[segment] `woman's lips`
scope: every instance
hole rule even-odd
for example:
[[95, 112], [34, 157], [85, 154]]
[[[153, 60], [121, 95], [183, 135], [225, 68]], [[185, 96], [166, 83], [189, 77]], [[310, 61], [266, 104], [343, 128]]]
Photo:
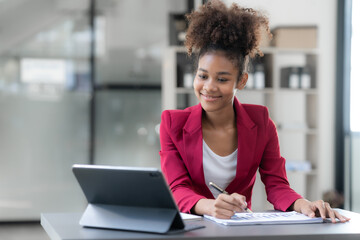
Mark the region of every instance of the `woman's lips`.
[[212, 102], [217, 100], [222, 97], [220, 96], [214, 96], [205, 94], [201, 94], [202, 97], [205, 101]]

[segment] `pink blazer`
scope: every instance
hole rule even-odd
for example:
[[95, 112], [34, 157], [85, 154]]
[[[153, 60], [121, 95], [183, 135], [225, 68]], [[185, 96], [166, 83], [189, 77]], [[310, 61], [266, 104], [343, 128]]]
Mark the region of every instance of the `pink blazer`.
[[[236, 192], [246, 196], [248, 207], [251, 208], [251, 198], [257, 170], [259, 169], [261, 179], [264, 183], [268, 201], [273, 204], [275, 209], [286, 211], [295, 200], [302, 197], [291, 189], [288, 182], [285, 169], [285, 159], [281, 157], [276, 127], [270, 118], [266, 107], [256, 105], [242, 104], [235, 98], [234, 105], [236, 113], [236, 117], [238, 137], [238, 150], [236, 176], [226, 189], [230, 194]], [[204, 180], [203, 161], [203, 146], [202, 125], [201, 121], [202, 115], [202, 106], [200, 104], [181, 110], [166, 110], [161, 114], [160, 137], [161, 148], [160, 153], [162, 170], [181, 212], [189, 212], [199, 199], [206, 198], [214, 198]]]

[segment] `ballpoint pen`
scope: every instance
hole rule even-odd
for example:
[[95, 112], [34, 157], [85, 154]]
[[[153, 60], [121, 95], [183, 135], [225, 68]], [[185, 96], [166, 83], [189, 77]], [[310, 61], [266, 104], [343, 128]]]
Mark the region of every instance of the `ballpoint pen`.
[[[226, 194], [228, 194], [228, 192], [223, 189], [216, 184], [212, 182], [209, 182], [209, 185], [221, 193]], [[252, 213], [252, 211], [248, 208], [246, 206], [245, 211], [247, 211], [248, 213]]]

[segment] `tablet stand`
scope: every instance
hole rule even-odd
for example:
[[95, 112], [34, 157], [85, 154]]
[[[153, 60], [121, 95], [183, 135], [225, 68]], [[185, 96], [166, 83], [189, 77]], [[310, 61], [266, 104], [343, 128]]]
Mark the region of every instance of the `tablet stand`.
[[129, 206], [125, 206], [101, 204], [88, 204], [88, 205], [80, 221], [80, 225], [87, 227], [105, 228], [112, 229], [147, 232], [160, 233], [170, 233], [174, 231], [176, 232], [189, 230], [191, 229], [186, 229], [177, 210], [176, 209], [156, 208], [149, 208]]

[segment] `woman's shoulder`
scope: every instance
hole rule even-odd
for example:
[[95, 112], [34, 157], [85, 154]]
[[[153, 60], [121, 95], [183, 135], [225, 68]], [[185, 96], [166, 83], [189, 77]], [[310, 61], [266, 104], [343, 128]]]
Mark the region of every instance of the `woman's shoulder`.
[[254, 113], [263, 113], [264, 111], [268, 111], [267, 107], [262, 105], [250, 104], [246, 104], [242, 103], [242, 105], [247, 112]]
[[251, 104], [242, 104], [242, 106], [252, 121], [258, 124], [265, 123], [270, 119], [268, 108], [266, 106]]
[[165, 110], [162, 112], [161, 119], [162, 123], [163, 121], [167, 122], [172, 125], [184, 125], [192, 112], [197, 108], [200, 106], [195, 105], [182, 110], [177, 109], [175, 110]]
[[198, 107], [196, 106], [192, 106], [184, 109], [175, 109], [165, 110], [162, 112], [162, 116], [171, 116], [169, 117], [176, 116], [187, 116], [193, 111], [195, 107]]

